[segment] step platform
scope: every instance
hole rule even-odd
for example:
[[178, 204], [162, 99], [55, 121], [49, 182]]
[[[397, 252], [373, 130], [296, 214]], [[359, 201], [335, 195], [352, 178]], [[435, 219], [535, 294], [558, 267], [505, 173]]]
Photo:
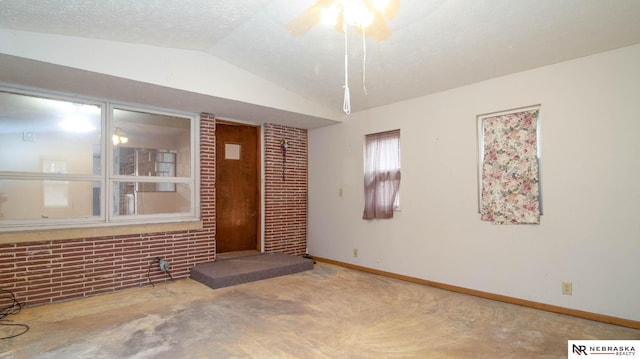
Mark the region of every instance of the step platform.
[[217, 261], [204, 263], [195, 265], [191, 270], [191, 278], [211, 288], [215, 289], [291, 274], [313, 269], [314, 263], [312, 259], [280, 253], [261, 253], [256, 254], [219, 259]]

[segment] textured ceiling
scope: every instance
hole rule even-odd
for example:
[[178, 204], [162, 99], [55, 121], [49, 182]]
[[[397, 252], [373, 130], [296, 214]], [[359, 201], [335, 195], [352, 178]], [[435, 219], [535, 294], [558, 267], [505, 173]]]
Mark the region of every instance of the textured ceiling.
[[[366, 40], [366, 97], [362, 89], [362, 69], [363, 51], [361, 35], [349, 31], [349, 63], [352, 110], [357, 111], [404, 100], [504, 75], [634, 44], [640, 43], [640, 0], [400, 0], [400, 8], [395, 18], [387, 22], [392, 35], [384, 41]], [[0, 28], [138, 43], [206, 52], [329, 108], [341, 109], [344, 77], [344, 36], [333, 29], [318, 25], [299, 38], [286, 31], [286, 24], [316, 1], [310, 0], [145, 0], [0, 0]]]

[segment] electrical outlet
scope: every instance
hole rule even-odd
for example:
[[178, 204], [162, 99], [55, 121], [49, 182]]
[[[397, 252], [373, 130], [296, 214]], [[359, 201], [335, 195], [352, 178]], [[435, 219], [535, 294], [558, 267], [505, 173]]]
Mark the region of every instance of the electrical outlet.
[[353, 257], [356, 258], [358, 257], [358, 250], [359, 249], [355, 248], [353, 250]]
[[339, 188], [339, 197], [342, 197], [343, 195], [343, 189], [341, 188]]
[[572, 295], [572, 282], [562, 282], [562, 294], [565, 295]]

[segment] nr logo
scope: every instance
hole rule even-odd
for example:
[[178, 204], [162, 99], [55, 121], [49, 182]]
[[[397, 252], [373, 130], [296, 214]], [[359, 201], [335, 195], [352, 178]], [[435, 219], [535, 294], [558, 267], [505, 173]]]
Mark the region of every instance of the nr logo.
[[578, 355], [588, 355], [586, 351], [586, 346], [584, 345], [579, 345], [573, 344], [573, 353], [577, 354]]

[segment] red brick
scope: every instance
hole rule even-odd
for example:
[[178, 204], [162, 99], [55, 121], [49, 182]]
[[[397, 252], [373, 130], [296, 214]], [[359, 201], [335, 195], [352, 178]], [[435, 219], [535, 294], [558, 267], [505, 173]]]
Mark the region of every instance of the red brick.
[[[194, 264], [215, 260], [215, 214], [215, 115], [201, 114], [200, 128], [201, 188], [201, 218], [204, 228], [200, 230], [139, 235], [139, 234], [41, 242], [0, 244], [0, 280], [11, 287], [30, 305], [39, 304], [82, 297], [131, 287], [148, 285], [147, 270], [152, 263], [150, 275], [155, 284], [169, 280], [168, 276], [155, 268], [153, 260], [156, 256], [168, 259], [171, 264], [171, 273], [175, 279], [188, 277], [190, 269]], [[307, 168], [307, 130], [269, 124], [264, 126], [265, 182], [265, 231], [264, 242], [266, 251], [281, 251], [296, 255], [304, 254], [306, 246]], [[290, 146], [287, 152], [286, 181], [282, 181], [282, 154], [279, 143], [282, 138], [288, 138]]]

